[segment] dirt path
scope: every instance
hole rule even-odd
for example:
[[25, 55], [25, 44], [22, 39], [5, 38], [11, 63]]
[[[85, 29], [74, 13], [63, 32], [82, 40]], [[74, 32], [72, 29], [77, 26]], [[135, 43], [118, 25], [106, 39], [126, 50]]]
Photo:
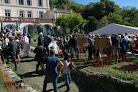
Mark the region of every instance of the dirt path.
[[[43, 88], [43, 83], [45, 76], [45, 75], [42, 76], [41, 77], [40, 72], [41, 74], [40, 67], [38, 73], [35, 73], [36, 66], [37, 62], [32, 60], [34, 59], [34, 53], [32, 52], [30, 52], [30, 58], [26, 58], [22, 59], [25, 61], [19, 63], [18, 66], [18, 70], [17, 72], [15, 71], [18, 76], [22, 78], [25, 83], [31, 85], [29, 86], [33, 86], [31, 87], [39, 92], [41, 92]], [[97, 88], [96, 84], [90, 84], [86, 83], [78, 77], [78, 78], [73, 77], [75, 76], [70, 76], [72, 77], [72, 81], [70, 85], [71, 91], [72, 92], [105, 92], [101, 89]], [[66, 90], [65, 81], [62, 74], [61, 74], [58, 79], [58, 92], [64, 92]], [[48, 92], [53, 92], [53, 85], [52, 83], [48, 83], [47, 88]], [[12, 63], [13, 64], [8, 64], [9, 67], [13, 69], [14, 69], [14, 64]], [[23, 52], [21, 55], [23, 56]]]

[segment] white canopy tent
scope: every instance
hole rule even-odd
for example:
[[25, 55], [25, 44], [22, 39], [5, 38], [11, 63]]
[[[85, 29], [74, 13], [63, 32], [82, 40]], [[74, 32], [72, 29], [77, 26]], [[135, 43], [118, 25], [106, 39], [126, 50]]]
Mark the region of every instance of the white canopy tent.
[[134, 27], [128, 26], [117, 24], [112, 23], [110, 24], [109, 24], [101, 28], [89, 33], [90, 34], [102, 34], [100, 35], [109, 34], [122, 34], [127, 32], [130, 33], [138, 33], [138, 27]]

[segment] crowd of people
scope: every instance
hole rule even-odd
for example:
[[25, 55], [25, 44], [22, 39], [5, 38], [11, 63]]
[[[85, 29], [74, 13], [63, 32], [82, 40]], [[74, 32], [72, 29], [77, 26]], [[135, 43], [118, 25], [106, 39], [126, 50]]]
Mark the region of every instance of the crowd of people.
[[18, 63], [20, 63], [20, 58], [23, 62], [23, 60], [20, 54], [22, 50], [24, 52], [24, 56], [22, 57], [29, 57], [29, 45], [31, 41], [31, 37], [29, 33], [27, 37], [26, 34], [27, 33], [22, 34], [18, 31], [15, 30], [17, 29], [12, 30], [4, 28], [1, 32], [1, 38], [3, 51], [1, 52], [1, 56], [3, 63], [6, 63], [4, 57], [5, 57], [7, 58], [7, 62], [10, 63], [11, 63], [9, 60], [9, 55], [11, 55], [11, 57], [12, 57], [15, 64], [15, 70], [17, 70], [17, 66], [16, 57], [18, 58]]
[[[69, 92], [70, 90], [70, 86], [71, 78], [70, 74], [71, 70], [70, 69], [69, 64], [73, 62], [70, 62], [68, 53], [65, 50], [64, 45], [63, 47], [64, 42], [61, 41], [61, 38], [59, 44], [63, 42], [62, 47], [56, 44], [50, 33], [49, 32], [48, 36], [45, 36], [43, 40], [43, 33], [40, 33], [38, 39], [38, 46], [35, 48], [34, 53], [36, 53], [34, 60], [39, 62], [38, 63], [36, 66], [36, 72], [38, 72], [38, 69], [41, 64], [42, 72], [42, 76], [43, 74], [44, 68], [42, 67], [46, 66], [46, 76], [44, 82], [43, 88], [43, 92], [46, 92], [47, 83], [51, 80], [53, 82], [54, 88], [54, 92], [57, 92], [58, 90], [57, 85], [57, 81], [58, 77], [61, 73], [61, 72], [63, 68], [63, 72], [66, 82], [67, 90], [64, 92]], [[9, 60], [9, 55], [11, 55], [12, 61], [15, 65], [15, 70], [17, 71], [17, 65], [16, 56], [18, 59], [18, 63], [20, 63], [20, 58], [22, 59], [21, 55], [20, 54], [22, 50], [24, 53], [24, 58], [28, 58], [29, 56], [29, 47], [31, 42], [31, 38], [29, 33], [27, 37], [26, 33], [21, 34], [21, 33], [17, 31], [13, 32], [12, 31], [8, 29], [8, 31], [4, 29], [1, 34], [2, 34], [2, 40], [4, 44], [2, 48], [3, 48], [3, 51], [1, 53], [1, 58], [3, 63], [6, 63], [5, 61], [5, 57], [6, 57], [8, 62], [7, 63], [12, 63]], [[56, 51], [60, 48], [64, 52], [63, 56], [64, 58], [63, 62], [58, 59], [55, 55], [58, 52]], [[57, 63], [61, 64], [60, 65], [60, 69], [61, 70], [57, 71]], [[51, 48], [50, 44], [53, 43], [53, 45]]]
[[[133, 52], [133, 50], [138, 48], [138, 38], [136, 34], [132, 36], [128, 36], [128, 32], [124, 33], [126, 34], [120, 34], [104, 35], [98, 35], [90, 34], [88, 40], [89, 44], [88, 48], [89, 54], [88, 59], [91, 60], [92, 58], [92, 52], [94, 56], [95, 57], [99, 56], [99, 54], [100, 50], [95, 48], [94, 45], [95, 38], [99, 38], [99, 37], [103, 38], [107, 38], [107, 46], [105, 50], [104, 48], [104, 50], [107, 55], [107, 57], [111, 59], [111, 57], [115, 58], [115, 57], [119, 58], [118, 57], [122, 59], [123, 61], [127, 61], [126, 54], [127, 50], [129, 52]], [[106, 44], [105, 42], [104, 44]]]
[[[57, 92], [58, 90], [57, 85], [57, 81], [58, 77], [61, 73], [61, 72], [63, 68], [63, 76], [65, 77], [67, 90], [65, 90], [65, 92], [69, 92], [70, 90], [70, 86], [69, 86], [71, 82], [71, 78], [70, 73], [71, 71], [69, 65], [70, 64], [73, 62], [70, 62], [68, 51], [68, 44], [69, 40], [68, 40], [67, 41], [66, 36], [64, 36], [58, 37], [58, 41], [56, 43], [50, 33], [48, 33], [48, 35], [43, 38], [43, 33], [39, 33], [38, 41], [38, 45], [35, 49], [34, 52], [36, 53], [35, 58], [36, 61], [38, 61], [38, 63], [36, 67], [36, 73], [38, 70], [38, 68], [41, 64], [42, 72], [42, 76], [43, 74], [43, 67], [46, 66], [46, 74], [43, 87], [43, 92], [46, 92], [47, 84], [48, 82], [52, 81], [53, 83], [54, 88], [54, 92]], [[59, 58], [55, 57], [55, 54], [58, 54], [59, 49], [61, 49], [63, 53], [62, 55], [64, 58], [64, 60], [62, 61], [59, 60]], [[75, 36], [72, 36], [74, 37], [70, 39], [70, 40], [72, 39], [72, 46], [73, 48], [77, 47], [77, 42], [76, 44]], [[60, 67], [59, 71], [57, 71], [57, 63], [59, 63]], [[73, 53], [72, 56], [73, 58]]]
[[[57, 37], [57, 38], [56, 42], [49, 32], [48, 35], [44, 37], [42, 32], [40, 32], [39, 35], [38, 40], [38, 44], [34, 51], [35, 54], [36, 52], [34, 60], [38, 62], [36, 66], [36, 72], [38, 72], [39, 66], [41, 66], [42, 74], [43, 75], [44, 68], [42, 67], [46, 66], [46, 70], [44, 83], [43, 88], [43, 92], [46, 92], [47, 83], [52, 80], [54, 88], [54, 92], [57, 92], [58, 90], [57, 85], [57, 81], [58, 77], [61, 73], [61, 72], [63, 68], [63, 72], [66, 82], [67, 90], [64, 92], [69, 92], [70, 90], [70, 86], [71, 78], [70, 74], [71, 70], [69, 66], [71, 62], [70, 62], [72, 58], [74, 58], [75, 55], [78, 60], [79, 47], [77, 45], [76, 35], [70, 35], [69, 37], [63, 36]], [[108, 57], [110, 58], [113, 56], [121, 56], [122, 60], [128, 60], [122, 55], [126, 54], [127, 50], [137, 49], [138, 43], [138, 38], [136, 35], [132, 37], [127, 35], [129, 34], [126, 31], [125, 35], [121, 34], [107, 35], [99, 35], [89, 34], [88, 39], [88, 45], [86, 48], [88, 52], [88, 59], [91, 60], [96, 56], [96, 57], [100, 55], [99, 54], [100, 50], [95, 48], [94, 44], [95, 42], [95, 38], [103, 38], [101, 37], [107, 38], [107, 47], [105, 51], [106, 51]], [[31, 37], [29, 33], [28, 35], [25, 33], [21, 34], [20, 32], [16, 31], [17, 30], [12, 31], [9, 29], [5, 29], [2, 31], [3, 35], [3, 39], [4, 43], [3, 50], [1, 53], [1, 58], [3, 63], [5, 63], [5, 61], [4, 57], [6, 57], [9, 64], [10, 63], [11, 63], [8, 58], [10, 54], [15, 65], [15, 70], [17, 70], [17, 65], [16, 56], [18, 59], [18, 63], [20, 63], [20, 59], [22, 59], [22, 58], [20, 54], [22, 50], [24, 53], [24, 58], [29, 57], [29, 48], [31, 41]], [[62, 52], [62, 57], [65, 59], [62, 61], [57, 57], [55, 55], [56, 53], [57, 55], [60, 49]], [[59, 63], [60, 67], [59, 71], [57, 71], [57, 63]], [[69, 55], [70, 52], [70, 57]], [[93, 54], [93, 58], [92, 56]]]

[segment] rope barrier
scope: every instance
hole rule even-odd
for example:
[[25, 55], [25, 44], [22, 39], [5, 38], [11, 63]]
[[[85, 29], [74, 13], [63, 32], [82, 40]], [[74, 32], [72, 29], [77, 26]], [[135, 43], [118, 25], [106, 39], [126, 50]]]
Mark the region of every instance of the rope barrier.
[[133, 56], [134, 55], [128, 55], [120, 53], [118, 54], [120, 55], [113, 56], [113, 54], [110, 54], [110, 57], [106, 56], [105, 55], [101, 57], [99, 56], [95, 56], [91, 59], [89, 60], [87, 59], [89, 58], [84, 55], [80, 55], [83, 53], [79, 54], [79, 58], [78, 61], [79, 59], [79, 64], [81, 65], [85, 65], [86, 61], [85, 63], [83, 59], [87, 60], [87, 64], [90, 64], [90, 66], [95, 67], [102, 67], [112, 65], [118, 64], [117, 66], [119, 67], [114, 69], [118, 69], [124, 71], [128, 71], [132, 72], [137, 70], [138, 68], [138, 58]]
[[0, 63], [1, 64], [2, 76], [6, 86], [8, 88], [9, 92], [25, 92], [14, 82], [6, 72], [4, 69], [4, 64], [2, 63]]

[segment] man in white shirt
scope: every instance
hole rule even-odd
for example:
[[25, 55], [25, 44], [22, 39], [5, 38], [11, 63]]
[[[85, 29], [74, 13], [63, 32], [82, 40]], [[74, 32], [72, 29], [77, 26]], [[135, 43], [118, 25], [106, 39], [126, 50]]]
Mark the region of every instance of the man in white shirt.
[[4, 41], [4, 45], [5, 47], [8, 46], [9, 42], [10, 43], [9, 39], [9, 35], [7, 35]]
[[125, 38], [129, 39], [128, 36], [128, 32], [125, 33]]
[[[29, 40], [27, 36], [26, 37], [26, 33], [24, 33], [23, 36], [24, 49], [24, 57], [30, 57], [29, 56]], [[27, 52], [27, 56], [26, 55]]]

